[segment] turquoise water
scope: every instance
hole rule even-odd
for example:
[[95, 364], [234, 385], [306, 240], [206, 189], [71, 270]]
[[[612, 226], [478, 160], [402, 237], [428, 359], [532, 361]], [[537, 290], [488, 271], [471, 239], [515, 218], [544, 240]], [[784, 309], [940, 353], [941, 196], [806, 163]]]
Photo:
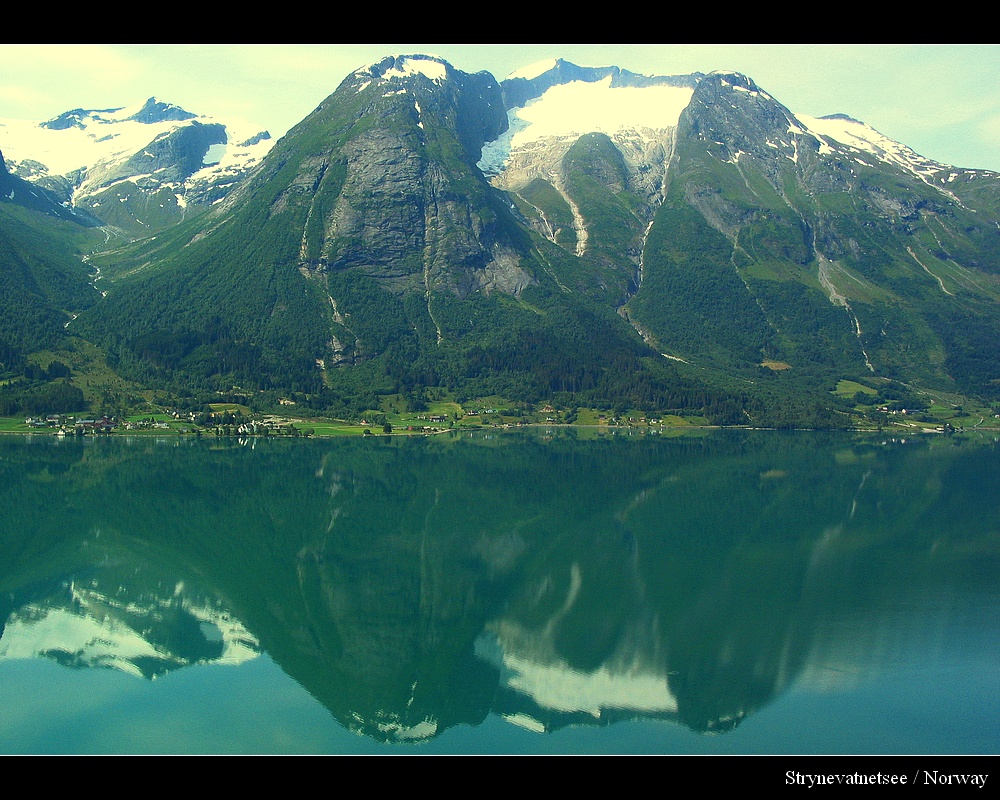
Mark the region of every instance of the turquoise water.
[[996, 442], [930, 435], [907, 440], [839, 434], [716, 431], [687, 436], [605, 436], [583, 440], [554, 430], [550, 433], [303, 441], [0, 437], [0, 710], [0, 753], [543, 754], [996, 754], [999, 742], [1000, 450]]

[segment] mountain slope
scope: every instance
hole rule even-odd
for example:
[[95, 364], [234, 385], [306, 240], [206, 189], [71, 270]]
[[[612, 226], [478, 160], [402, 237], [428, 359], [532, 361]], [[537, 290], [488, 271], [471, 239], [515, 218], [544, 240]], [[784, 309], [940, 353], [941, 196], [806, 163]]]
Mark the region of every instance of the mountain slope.
[[0, 360], [8, 364], [31, 352], [53, 346], [62, 338], [69, 314], [93, 306], [99, 295], [90, 284], [89, 269], [81, 258], [84, 243], [94, 222], [88, 217], [63, 207], [47, 192], [9, 174], [0, 153], [0, 293], [3, 298], [3, 311], [0, 315], [0, 345], [8, 355]]
[[[841, 117], [799, 119], [745, 76], [719, 73], [671, 80], [672, 102], [667, 101], [665, 78], [655, 103], [648, 78], [641, 90], [614, 70], [579, 70], [558, 61], [530, 78], [514, 77], [503, 83], [523, 105], [510, 113], [520, 129], [486, 149], [482, 166], [494, 174], [493, 182], [517, 194], [538, 230], [574, 254], [601, 258], [636, 276], [622, 311], [660, 352], [705, 367], [761, 379], [760, 364], [780, 370], [780, 381], [802, 387], [847, 376], [904, 378], [931, 387], [995, 397], [998, 352], [989, 345], [996, 329], [997, 273], [996, 174], [937, 165], [856, 121]], [[589, 183], [579, 174], [578, 149], [601, 138], [621, 154], [616, 169], [590, 170]], [[592, 121], [604, 130], [580, 136], [580, 125]], [[583, 109], [580, 123], [563, 112], [564, 108]], [[647, 101], [625, 104], [629, 92]]]
[[[1000, 235], [996, 225], [941, 184], [928, 179], [926, 164], [900, 146], [895, 151], [909, 158], [871, 158], [872, 153], [804, 128], [779, 104], [744, 78], [712, 76], [702, 81], [684, 118], [680, 138], [688, 149], [679, 156], [683, 168], [674, 174], [662, 214], [678, 207], [697, 211], [703, 222], [727, 238], [721, 262], [709, 259], [728, 275], [738, 275], [760, 310], [758, 355], [812, 370], [825, 363], [841, 372], [898, 377], [940, 389], [955, 388], [945, 363], [962, 349], [943, 332], [949, 321], [968, 316], [974, 308], [995, 316], [998, 295], [997, 258]], [[681, 237], [679, 245], [690, 253], [696, 247], [694, 239]], [[981, 380], [974, 390], [982, 394], [988, 387]], [[853, 330], [855, 342], [844, 339], [845, 332]], [[967, 379], [959, 389], [974, 389]]]

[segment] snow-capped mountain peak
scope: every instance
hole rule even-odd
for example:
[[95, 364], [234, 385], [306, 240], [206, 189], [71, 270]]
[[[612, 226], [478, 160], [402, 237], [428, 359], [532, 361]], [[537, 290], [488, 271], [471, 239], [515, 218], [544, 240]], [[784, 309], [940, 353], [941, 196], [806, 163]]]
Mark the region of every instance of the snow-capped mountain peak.
[[508, 75], [504, 80], [512, 80], [517, 79], [532, 80], [556, 68], [562, 59], [549, 58], [534, 63], [518, 69]]
[[39, 127], [54, 130], [63, 130], [73, 127], [84, 129], [93, 124], [133, 121], [144, 124], [152, 124], [171, 121], [182, 121], [195, 118], [195, 115], [174, 104], [161, 102], [155, 97], [151, 97], [141, 104], [110, 109], [95, 110], [75, 109], [65, 112], [54, 118], [45, 122], [39, 123]]
[[269, 134], [241, 120], [222, 120], [192, 113], [178, 106], [152, 97], [143, 102], [119, 108], [95, 109], [73, 109], [46, 121], [0, 119], [0, 147], [11, 173], [53, 193], [62, 203], [93, 213], [106, 222], [134, 233], [148, 233], [180, 219], [190, 206], [213, 203], [264, 156], [273, 143]]
[[422, 54], [416, 55], [396, 55], [387, 57], [378, 62], [356, 70], [353, 75], [359, 82], [356, 89], [359, 93], [373, 83], [384, 84], [421, 75], [438, 84], [446, 80], [449, 66], [445, 60], [437, 56]]
[[[820, 142], [820, 155], [827, 155], [836, 152], [845, 153], [857, 163], [866, 166], [873, 166], [878, 162], [904, 170], [953, 199], [957, 200], [946, 186], [957, 174], [954, 168], [920, 155], [908, 147], [886, 136], [867, 124], [844, 114], [836, 114], [820, 117], [801, 115], [794, 116], [807, 132]], [[960, 171], [974, 177], [975, 171]]]

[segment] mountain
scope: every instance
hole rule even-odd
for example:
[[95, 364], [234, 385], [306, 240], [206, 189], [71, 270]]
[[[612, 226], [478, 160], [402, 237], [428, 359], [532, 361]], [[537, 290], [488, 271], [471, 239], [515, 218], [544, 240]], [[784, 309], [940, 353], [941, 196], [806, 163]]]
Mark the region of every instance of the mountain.
[[[852, 424], [855, 405], [832, 395], [839, 382], [853, 381], [879, 402], [926, 406], [935, 392], [1000, 402], [1000, 174], [934, 163], [851, 118], [797, 116], [746, 76], [730, 73], [645, 77], [616, 67], [588, 68], [557, 60], [521, 70], [499, 82], [488, 73], [467, 74], [433, 55], [392, 56], [357, 70], [206, 212], [143, 240], [92, 256], [107, 282], [106, 298], [72, 324], [71, 331], [102, 344], [119, 373], [147, 385], [295, 397], [299, 403], [350, 414], [379, 405], [379, 395], [401, 394], [417, 402], [429, 386], [463, 397], [501, 395], [513, 401], [695, 413], [718, 423], [822, 426]], [[57, 123], [69, 130], [88, 114], [73, 112]]]
[[73, 109], [45, 122], [0, 119], [0, 148], [5, 154], [12, 174], [49, 192], [66, 206], [134, 236], [145, 236], [174, 224], [221, 198], [264, 155], [273, 143], [268, 132], [249, 129], [245, 123], [219, 120], [194, 114], [172, 104], [150, 98], [143, 104], [133, 107], [93, 110]]
[[[495, 173], [494, 183], [514, 193], [537, 231], [565, 247], [604, 259], [632, 281], [621, 310], [652, 345], [669, 357], [750, 375], [760, 363], [789, 374], [887, 376], [996, 396], [999, 352], [996, 348], [999, 251], [995, 173], [954, 168], [925, 159], [860, 122], [838, 115], [821, 119], [794, 115], [744, 75], [718, 74], [644, 80], [615, 69], [581, 72], [562, 61], [504, 81], [505, 92], [518, 98], [508, 135], [484, 148], [483, 167]], [[617, 215], [620, 224], [602, 227]]]

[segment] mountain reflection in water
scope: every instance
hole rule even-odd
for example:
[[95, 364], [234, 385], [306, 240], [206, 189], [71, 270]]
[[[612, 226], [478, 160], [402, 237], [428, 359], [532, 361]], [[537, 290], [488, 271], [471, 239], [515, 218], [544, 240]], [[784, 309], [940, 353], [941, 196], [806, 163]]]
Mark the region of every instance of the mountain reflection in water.
[[696, 436], [541, 440], [529, 435], [254, 442], [132, 439], [65, 441], [44, 437], [0, 437], [3, 562], [0, 571], [0, 660], [47, 658], [75, 668], [110, 667], [149, 679], [195, 664], [246, 662], [264, 651], [347, 728], [381, 742], [424, 742], [457, 725], [478, 725], [492, 714], [536, 732], [641, 719], [667, 719], [699, 732], [728, 732], [799, 682], [862, 682], [891, 663], [941, 657], [975, 638], [996, 653], [998, 609], [998, 446], [940, 437], [898, 442], [860, 436], [721, 431]]

